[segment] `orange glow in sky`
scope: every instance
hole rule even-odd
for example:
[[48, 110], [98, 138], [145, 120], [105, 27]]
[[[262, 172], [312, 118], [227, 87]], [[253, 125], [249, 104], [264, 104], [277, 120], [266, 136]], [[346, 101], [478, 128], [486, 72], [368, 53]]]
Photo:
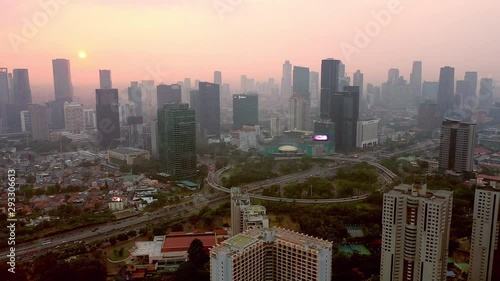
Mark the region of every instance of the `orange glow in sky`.
[[[293, 65], [306, 66], [315, 71], [319, 71], [322, 59], [333, 57], [344, 61], [348, 75], [359, 69], [365, 73], [365, 82], [379, 83], [386, 79], [388, 68], [397, 67], [408, 80], [413, 60], [423, 60], [424, 80], [437, 80], [440, 66], [450, 65], [456, 67], [456, 77], [460, 79], [465, 71], [477, 71], [483, 76], [500, 77], [500, 38], [495, 30], [500, 26], [500, 19], [496, 14], [500, 9], [500, 1], [480, 0], [422, 0], [418, 1], [376, 0], [341, 1], [321, 0], [252, 0], [240, 1], [218, 0], [62, 0], [14, 1], [1, 1], [2, 19], [0, 49], [0, 67], [29, 69], [31, 84], [52, 84], [52, 58], [66, 58], [71, 60], [73, 85], [98, 85], [98, 69], [111, 69], [115, 85], [122, 88], [130, 81], [149, 79], [170, 83], [174, 83], [188, 77], [212, 82], [214, 69], [222, 71], [224, 81], [239, 89], [240, 75], [244, 74], [261, 82], [273, 76], [279, 82], [283, 61], [290, 60]], [[343, 46], [355, 46], [348, 58]], [[388, 12], [391, 5], [398, 5], [398, 13]], [[363, 40], [359, 32], [369, 33]]]

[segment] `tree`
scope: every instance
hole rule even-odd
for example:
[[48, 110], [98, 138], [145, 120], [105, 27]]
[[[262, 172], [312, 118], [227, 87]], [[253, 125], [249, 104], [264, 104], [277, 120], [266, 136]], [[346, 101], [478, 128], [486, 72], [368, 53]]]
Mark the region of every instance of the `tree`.
[[109, 242], [111, 245], [115, 245], [117, 242], [117, 240], [115, 236], [113, 236], [109, 238]]
[[183, 227], [181, 223], [178, 222], [173, 225], [172, 226], [172, 231], [174, 232], [178, 232], [183, 231]]
[[194, 264], [198, 268], [203, 266], [206, 262], [208, 262], [209, 258], [205, 251], [205, 249], [202, 241], [198, 239], [194, 239], [191, 243], [189, 248], [188, 251], [188, 258], [190, 262]]
[[198, 239], [194, 239], [191, 243], [190, 247], [188, 250], [188, 261], [180, 266], [176, 272], [174, 276], [174, 281], [210, 281], [210, 276], [209, 272], [205, 269], [205, 265], [209, 260], [209, 258], [205, 251], [202, 241]]

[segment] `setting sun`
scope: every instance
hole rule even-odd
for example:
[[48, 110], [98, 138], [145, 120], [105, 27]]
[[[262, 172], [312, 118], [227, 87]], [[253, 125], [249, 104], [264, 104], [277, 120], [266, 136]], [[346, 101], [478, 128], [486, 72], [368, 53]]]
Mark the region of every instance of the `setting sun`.
[[82, 52], [79, 52], [79, 56], [81, 59], [85, 59], [87, 56], [87, 55], [84, 51], [80, 51]]

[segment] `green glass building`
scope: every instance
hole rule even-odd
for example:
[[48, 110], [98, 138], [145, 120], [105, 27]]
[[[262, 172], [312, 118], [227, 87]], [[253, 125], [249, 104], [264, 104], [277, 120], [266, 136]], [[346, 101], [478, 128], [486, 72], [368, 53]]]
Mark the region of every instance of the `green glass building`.
[[159, 149], [160, 159], [167, 172], [178, 179], [187, 179], [196, 177], [197, 173], [196, 144], [196, 129], [195, 110], [189, 108], [188, 104], [172, 104], [168, 103], [158, 110], [158, 127]]

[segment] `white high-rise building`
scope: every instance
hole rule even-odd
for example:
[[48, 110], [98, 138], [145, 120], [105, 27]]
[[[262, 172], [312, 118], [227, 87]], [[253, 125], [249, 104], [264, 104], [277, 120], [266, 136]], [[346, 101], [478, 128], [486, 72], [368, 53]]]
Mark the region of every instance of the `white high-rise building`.
[[477, 188], [475, 192], [475, 198], [471, 241], [470, 260], [470, 266], [468, 278], [469, 281], [489, 281], [500, 280], [500, 247], [499, 243], [500, 221], [500, 189], [494, 181], [484, 186], [478, 178], [478, 184], [483, 186]]
[[20, 112], [21, 122], [21, 127], [23, 132], [27, 131], [30, 132], [31, 132], [31, 116], [29, 110], [24, 110]]
[[357, 134], [356, 147], [360, 148], [364, 148], [376, 146], [378, 143], [378, 137], [379, 119], [373, 119], [371, 120], [362, 120], [358, 121], [357, 128]]
[[84, 109], [83, 112], [84, 116], [84, 120], [85, 128], [95, 128], [96, 126], [96, 114], [94, 109]]
[[476, 124], [474, 123], [463, 122], [456, 120], [446, 119], [442, 122], [441, 131], [439, 157], [439, 169], [445, 171], [450, 171], [458, 173], [472, 172], [474, 168], [473, 159], [476, 135]]
[[271, 117], [271, 135], [272, 137], [279, 136], [283, 134], [286, 122], [286, 119], [281, 117]]
[[64, 113], [65, 127], [68, 132], [78, 134], [83, 132], [85, 128], [84, 111], [82, 104], [71, 102], [73, 103], [64, 102]]
[[311, 107], [310, 100], [306, 98], [300, 97], [297, 95], [293, 95], [289, 100], [289, 113], [288, 126], [288, 130], [298, 130], [307, 131], [311, 130], [311, 113], [310, 111]]
[[380, 281], [422, 280], [445, 281], [446, 277], [449, 238], [452, 210], [453, 192], [441, 190], [434, 191], [428, 190], [426, 184], [416, 183], [412, 185], [402, 184], [384, 194], [382, 223], [381, 274]]
[[275, 228], [252, 229], [233, 237], [210, 249], [211, 281], [238, 281], [261, 280], [273, 280], [330, 281], [332, 273], [332, 243], [324, 240], [288, 230], [274, 227]]

